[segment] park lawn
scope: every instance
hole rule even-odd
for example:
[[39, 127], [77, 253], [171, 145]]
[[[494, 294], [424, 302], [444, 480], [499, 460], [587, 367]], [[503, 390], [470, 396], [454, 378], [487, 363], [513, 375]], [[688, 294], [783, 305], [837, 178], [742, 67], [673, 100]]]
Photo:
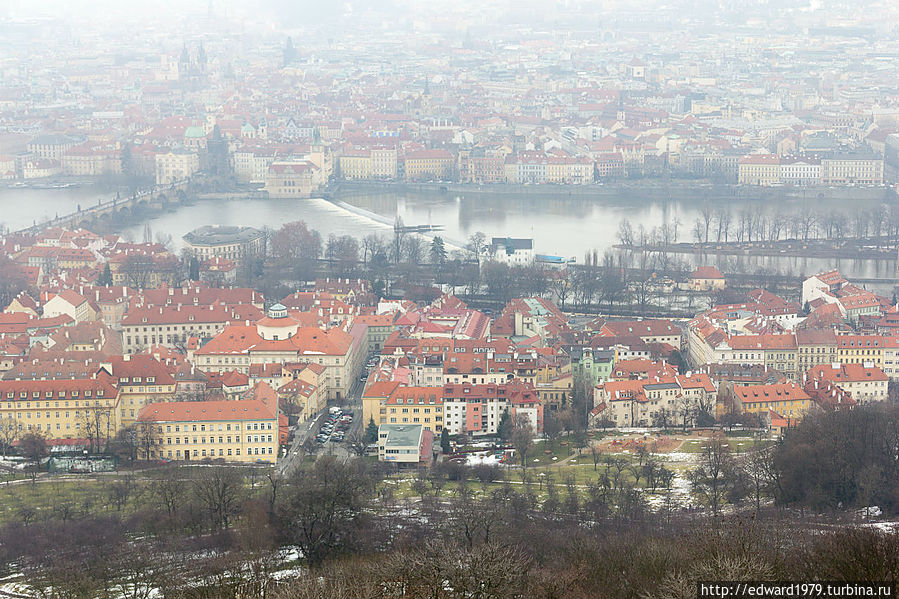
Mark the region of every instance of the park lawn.
[[[582, 498], [586, 498], [588, 484], [597, 482], [604, 469], [604, 462], [599, 462], [595, 470], [591, 455], [587, 452], [568, 461], [542, 465], [530, 463], [527, 472], [536, 488], [538, 497], [545, 498], [546, 493], [543, 487], [546, 483], [554, 484], [560, 493], [565, 492], [568, 479], [572, 478]], [[410, 471], [391, 475], [381, 483], [384, 490], [389, 489], [395, 500], [418, 499], [421, 495], [415, 488], [416, 473]], [[474, 496], [487, 495], [502, 488], [504, 484], [502, 479], [485, 485], [473, 476], [467, 479], [467, 486]], [[521, 490], [522, 483], [521, 468], [503, 468], [503, 474], [516, 490]], [[621, 454], [616, 456], [625, 460], [628, 465], [621, 473], [621, 480], [634, 485], [635, 479], [628, 466], [637, 461], [636, 456]], [[438, 497], [451, 497], [456, 494], [459, 486], [458, 481], [445, 481]], [[427, 494], [433, 496], [433, 490], [427, 482]]]
[[760, 442], [753, 438], [742, 438], [739, 437], [735, 438], [728, 438], [728, 442], [732, 450], [737, 453], [749, 451], [756, 447]]
[[[147, 508], [159, 506], [151, 485], [163, 475], [171, 475], [171, 470], [147, 469], [130, 472], [95, 476], [85, 475], [60, 475], [39, 477], [33, 485], [27, 476], [14, 484], [8, 484], [6, 480], [0, 481], [0, 525], [23, 520], [39, 521], [52, 518], [62, 519], [100, 516], [104, 514], [126, 516]], [[251, 469], [238, 466], [245, 475], [244, 484], [248, 493], [252, 495], [264, 494], [268, 487], [266, 475], [272, 468], [255, 466]], [[174, 476], [187, 486], [202, 466], [183, 464], [174, 471]], [[117, 501], [114, 485], [128, 480], [128, 492], [124, 495], [120, 493]]]
[[[725, 440], [733, 453], [741, 453], [752, 450], [759, 442], [755, 438], [742, 437], [730, 437]], [[686, 439], [676, 451], [687, 453], [697, 453], [701, 451], [703, 445], [708, 439], [694, 439]]]
[[560, 461], [565, 459], [572, 455], [577, 453], [577, 449], [572, 445], [572, 440], [563, 436], [555, 440], [554, 444], [550, 444], [549, 440], [540, 440], [534, 443], [533, 457], [529, 460], [529, 464], [538, 465], [545, 465]]
[[685, 439], [678, 449], [675, 451], [686, 453], [698, 453], [701, 451], [703, 444], [706, 440], [704, 439]]
[[101, 480], [85, 479], [80, 480], [68, 478], [40, 479], [34, 485], [29, 481], [0, 485], [0, 524], [29, 519], [39, 521], [51, 518], [71, 518], [109, 514], [130, 514], [150, 505], [153, 500], [147, 488], [146, 482], [135, 479], [132, 492], [118, 507], [113, 499], [112, 485], [117, 477], [109, 476]]

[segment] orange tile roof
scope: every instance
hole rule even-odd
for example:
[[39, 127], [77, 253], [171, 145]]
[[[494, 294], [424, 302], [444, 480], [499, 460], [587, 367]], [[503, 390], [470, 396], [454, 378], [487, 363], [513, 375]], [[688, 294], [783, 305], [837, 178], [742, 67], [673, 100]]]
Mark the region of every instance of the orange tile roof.
[[370, 384], [365, 390], [362, 397], [373, 398], [386, 398], [393, 394], [400, 385], [399, 381], [381, 381]]
[[281, 340], [266, 340], [259, 335], [254, 325], [233, 325], [227, 327], [196, 352], [196, 355], [223, 354], [233, 354], [270, 351], [290, 352], [295, 351], [299, 355], [312, 354], [335, 355], [345, 355], [351, 346], [353, 337], [348, 333], [338, 328], [324, 330], [312, 327], [300, 327], [292, 337]]
[[739, 335], [731, 336], [729, 340], [730, 346], [736, 350], [751, 350], [755, 349], [770, 350], [785, 350], [796, 349], [796, 341], [794, 335], [790, 334], [765, 334], [761, 335]]
[[808, 374], [809, 378], [814, 378], [841, 383], [868, 381], [888, 381], [889, 377], [878, 367], [873, 365], [868, 367], [862, 364], [822, 364], [816, 366], [809, 370]]
[[793, 383], [784, 382], [780, 383], [762, 385], [734, 386], [733, 391], [742, 403], [755, 403], [777, 401], [785, 401], [808, 400], [810, 399], [809, 395], [799, 386]]
[[217, 400], [219, 401], [181, 402], [161, 402], [149, 404], [140, 410], [138, 418], [139, 422], [192, 422], [215, 421], [234, 421], [275, 419], [276, 415], [273, 409], [260, 400]]
[[[102, 398], [107, 399], [115, 398], [118, 392], [108, 376], [102, 374], [96, 378], [87, 378], [60, 380], [0, 380], [0, 400], [6, 401], [19, 400], [25, 401], [44, 400], [73, 399], [77, 400]], [[91, 397], [86, 397], [85, 392], [91, 392]], [[23, 392], [26, 396], [22, 397]], [[38, 396], [34, 396], [36, 392]]]
[[676, 324], [668, 320], [651, 319], [639, 321], [607, 321], [600, 330], [602, 334], [610, 336], [636, 336], [640, 337], [649, 336], [669, 336], [680, 335], [682, 332], [680, 327]]
[[439, 386], [421, 387], [416, 387], [398, 386], [390, 395], [385, 402], [388, 404], [407, 404], [411, 401], [415, 404], [430, 404], [441, 405], [443, 402], [443, 387]]
[[690, 275], [690, 279], [696, 279], [711, 280], [724, 279], [723, 275], [719, 269], [713, 266], [698, 266]]
[[263, 312], [252, 304], [229, 305], [219, 304], [210, 305], [177, 305], [130, 307], [122, 320], [122, 326], [132, 326], [146, 324], [155, 324], [220, 323], [246, 321], [254, 322], [263, 317]]
[[136, 354], [131, 356], [115, 356], [110, 359], [112, 370], [111, 374], [118, 379], [133, 378], [138, 377], [145, 381], [147, 376], [154, 377], [154, 385], [170, 385], [174, 383], [173, 373], [175, 369], [174, 365], [169, 366], [150, 355], [142, 354]]

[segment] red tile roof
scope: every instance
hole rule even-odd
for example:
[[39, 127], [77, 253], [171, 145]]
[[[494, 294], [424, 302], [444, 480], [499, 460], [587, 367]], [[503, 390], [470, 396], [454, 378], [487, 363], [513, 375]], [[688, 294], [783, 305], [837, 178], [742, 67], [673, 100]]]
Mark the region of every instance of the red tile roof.
[[754, 403], [778, 401], [806, 400], [810, 399], [809, 395], [799, 386], [793, 383], [784, 382], [772, 384], [764, 385], [733, 386], [733, 392], [742, 403]]
[[808, 375], [809, 379], [820, 379], [830, 381], [837, 383], [844, 383], [870, 381], [879, 381], [884, 382], [890, 379], [879, 367], [873, 365], [867, 366], [863, 364], [823, 364], [816, 366], [809, 370]]
[[296, 334], [287, 339], [279, 340], [266, 340], [259, 335], [255, 326], [233, 325], [227, 327], [201, 348], [196, 351], [196, 355], [247, 353], [252, 350], [257, 352], [268, 351], [295, 351], [300, 355], [310, 354], [337, 355], [345, 355], [352, 345], [352, 335], [338, 328], [326, 330], [310, 327], [299, 327]]
[[221, 421], [266, 420], [277, 418], [275, 411], [261, 400], [221, 400], [219, 401], [182, 402], [162, 402], [149, 404], [140, 410], [138, 418], [139, 422], [188, 422]]
[[724, 277], [720, 270], [713, 266], [698, 266], [690, 275], [691, 279], [713, 280], [724, 279]]

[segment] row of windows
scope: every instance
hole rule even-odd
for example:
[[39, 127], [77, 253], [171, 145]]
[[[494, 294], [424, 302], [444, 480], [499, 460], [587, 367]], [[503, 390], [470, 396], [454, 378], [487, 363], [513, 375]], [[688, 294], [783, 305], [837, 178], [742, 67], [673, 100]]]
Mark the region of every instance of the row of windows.
[[[56, 392], [56, 397], [61, 398], [69, 397], [74, 398], [78, 398], [82, 392], [75, 390], [69, 392], [62, 390]], [[17, 396], [21, 399], [27, 399], [30, 394], [26, 391], [20, 391]], [[86, 399], [94, 396], [94, 391], [90, 390], [84, 390], [83, 395]], [[54, 398], [54, 391], [48, 390], [43, 393], [44, 398]], [[41, 391], [31, 391], [31, 397], [37, 399], [42, 396]], [[15, 399], [17, 394], [9, 390], [6, 394], [7, 399]], [[102, 398], [105, 393], [103, 389], [97, 389], [95, 396]]]
[[[429, 408], [424, 408], [424, 414], [431, 414], [431, 409]], [[412, 412], [416, 414], [420, 412], [420, 408], [412, 408]], [[402, 413], [409, 413], [409, 408], [402, 408]], [[391, 408], [390, 413], [397, 413], [397, 408]], [[381, 413], [384, 413], [383, 409]]]
[[[42, 430], [51, 431], [51, 424], [49, 423], [45, 424], [43, 429], [40, 423], [33, 425], [32, 424], [22, 425], [24, 424], [19, 422], [17, 426], [18, 430], [23, 430], [27, 429], [29, 431], [33, 430], [33, 428], [39, 431]], [[61, 423], [55, 423], [55, 430], [61, 430]], [[65, 430], [71, 430], [71, 423], [65, 423]], [[80, 431], [80, 423], [75, 423], [75, 429]], [[14, 427], [10, 426], [8, 430], [12, 430]]]
[[[25, 412], [25, 419], [31, 419], [33, 414], [35, 419], [40, 419], [42, 412], [38, 411], [33, 412]], [[54, 418], [60, 418], [60, 414], [64, 414], [64, 418], [70, 418], [70, 411], [62, 412], [56, 411]], [[81, 417], [81, 413], [78, 411], [74, 411], [74, 418], [77, 419]], [[23, 418], [22, 412], [16, 412], [16, 418], [20, 420]], [[51, 412], [44, 412], [46, 420], [51, 418]], [[89, 412], [85, 412], [85, 417], [89, 416]]]
[[[247, 435], [246, 443], [270, 442], [274, 439], [271, 434], [267, 435]], [[189, 437], [183, 437], [183, 444], [206, 444], [208, 438], [204, 436], [198, 437]], [[235, 436], [233, 442], [231, 436], [218, 436], [218, 444], [229, 443], [240, 443], [240, 436]], [[166, 437], [166, 444], [171, 445], [174, 438], [174, 444], [182, 444], [181, 437]], [[208, 443], [216, 443], [215, 437], [209, 436]]]
[[[183, 324], [171, 325], [153, 325], [140, 327], [140, 325], [125, 325], [124, 329], [126, 333], [151, 332], [172, 332], [173, 328], [176, 333], [181, 332], [185, 327], [192, 331], [194, 328], [212, 330], [219, 327], [223, 327], [225, 323], [207, 323]], [[191, 323], [194, 319], [194, 315], [189, 315], [187, 320]], [[148, 322], [145, 316], [142, 322]]]
[[[439, 433], [443, 428], [442, 424], [436, 423], [434, 425], [434, 430]], [[389, 419], [391, 424], [396, 424], [398, 419], [394, 417]], [[410, 418], [402, 418], [401, 421], [403, 423], [410, 423]], [[412, 419], [412, 423], [420, 423], [420, 419], [417, 418]], [[429, 429], [428, 423], [425, 423], [425, 429]]]
[[[272, 422], [262, 423], [255, 422], [245, 424], [245, 430], [272, 430]], [[183, 425], [184, 432], [192, 431], [197, 433], [199, 425], [199, 432], [207, 431], [206, 424]], [[210, 424], [208, 430], [210, 431], [221, 430], [232, 431], [232, 423], [226, 423], [224, 430], [222, 424], [218, 424], [218, 429], [215, 429], [215, 425]], [[174, 425], [174, 432], [181, 432], [181, 425]], [[239, 423], [233, 425], [235, 431], [239, 431], [241, 427]], [[172, 432], [172, 425], [166, 425], [166, 432]], [[158, 432], [162, 432], [162, 427], [158, 426]]]
[[[271, 447], [266, 448], [255, 447], [257, 448], [248, 448], [246, 455], [272, 455], [273, 451]], [[195, 457], [216, 457], [216, 449], [210, 449], [208, 455], [206, 449], [197, 450], [195, 448], [191, 454]], [[174, 457], [172, 450], [167, 450], [167, 458], [182, 458], [182, 453], [180, 449], [174, 451]], [[232, 456], [232, 449], [227, 449], [227, 454], [225, 449], [219, 447], [218, 452], [218, 456], [223, 457], [228, 456]], [[240, 448], [236, 448], [233, 455], [240, 456], [241, 452]], [[190, 450], [185, 450], [184, 456], [190, 455]]]
[[[7, 403], [7, 409], [11, 409], [15, 408], [20, 409], [22, 408], [21, 404]], [[53, 407], [58, 408], [61, 406], [59, 401], [53, 401]], [[91, 406], [89, 401], [85, 401], [82, 406], [86, 408]], [[40, 402], [36, 400], [34, 408], [41, 408]], [[100, 407], [100, 402], [95, 400], [93, 405], [96, 407]], [[31, 402], [25, 402], [25, 408], [31, 408]], [[69, 401], [64, 401], [62, 407], [69, 407]], [[51, 402], [47, 401], [44, 406], [45, 408], [49, 408]], [[74, 407], [79, 407], [79, 401], [74, 401]], [[102, 404], [107, 407], [111, 404], [107, 401]]]

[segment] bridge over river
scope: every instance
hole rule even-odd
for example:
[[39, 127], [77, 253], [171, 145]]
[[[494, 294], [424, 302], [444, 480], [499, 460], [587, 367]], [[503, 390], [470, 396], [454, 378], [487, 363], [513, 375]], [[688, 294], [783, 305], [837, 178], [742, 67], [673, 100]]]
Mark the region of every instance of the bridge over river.
[[152, 189], [142, 190], [130, 196], [107, 199], [100, 198], [96, 204], [78, 209], [74, 212], [43, 221], [26, 228], [16, 231], [16, 233], [31, 234], [37, 233], [51, 227], [60, 227], [72, 229], [83, 227], [90, 230], [97, 221], [104, 217], [120, 213], [125, 214], [133, 211], [142, 205], [157, 209], [164, 209], [180, 205], [188, 201], [188, 192], [190, 188], [190, 180], [186, 180], [165, 186], [156, 186]]

